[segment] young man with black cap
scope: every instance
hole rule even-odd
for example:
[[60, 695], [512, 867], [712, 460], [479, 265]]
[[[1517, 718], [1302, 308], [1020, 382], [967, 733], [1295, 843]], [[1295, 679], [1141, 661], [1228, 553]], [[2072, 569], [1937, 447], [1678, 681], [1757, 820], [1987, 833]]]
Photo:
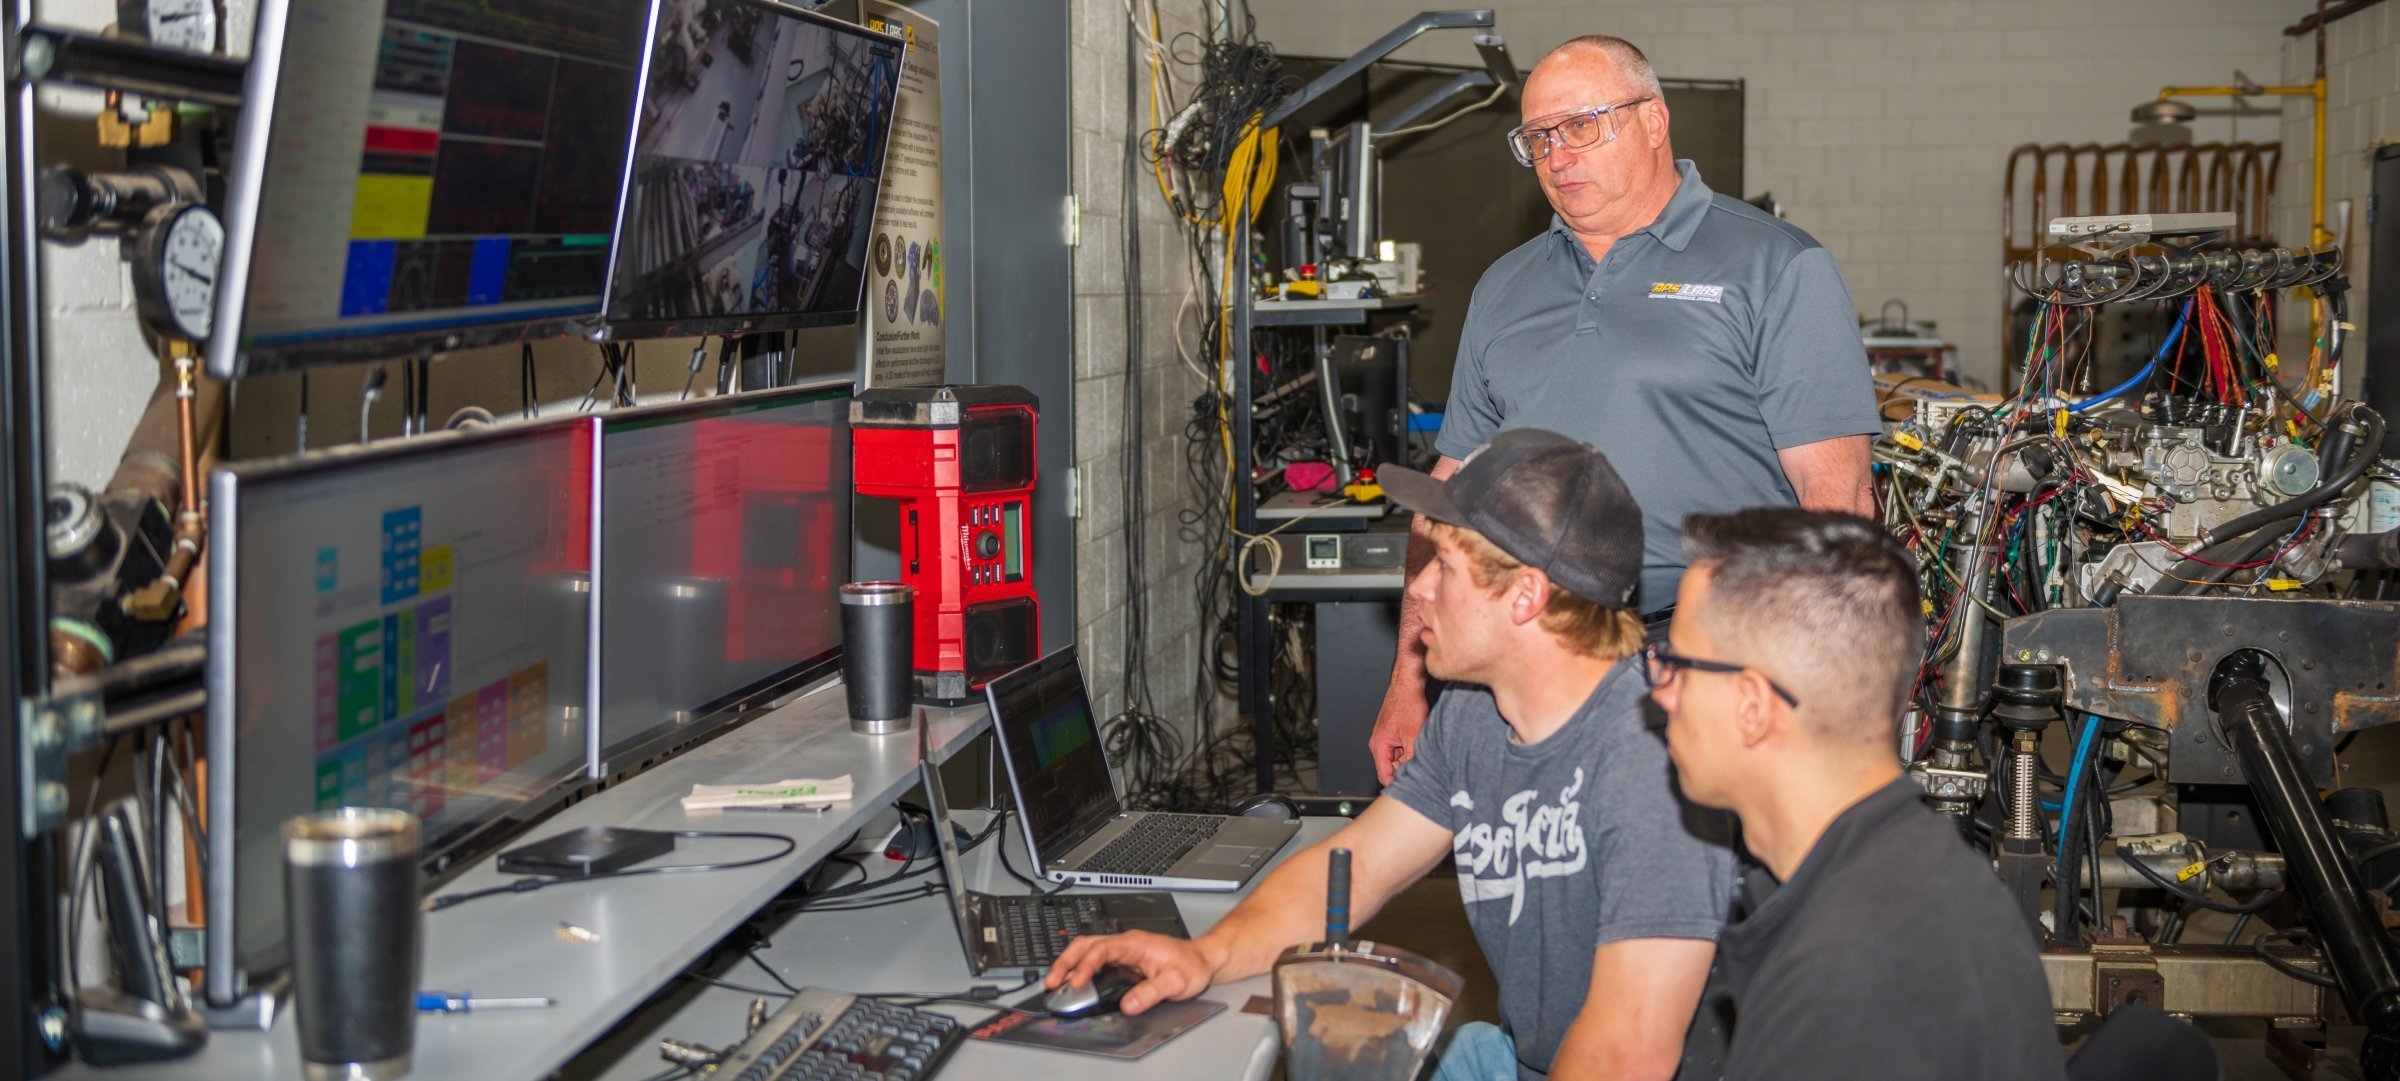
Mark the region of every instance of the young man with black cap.
[[1705, 816], [1689, 815], [1675, 794], [1662, 742], [1644, 721], [1640, 621], [1627, 607], [1641, 572], [1642, 517], [1620, 477], [1597, 451], [1552, 432], [1521, 428], [1496, 434], [1446, 481], [1391, 467], [1380, 478], [1393, 501], [1434, 521], [1435, 557], [1408, 585], [1424, 615], [1429, 669], [1453, 684], [1434, 710], [1412, 759], [1381, 798], [1335, 836], [1288, 859], [1216, 926], [1190, 942], [1142, 933], [1076, 939], [1046, 977], [1050, 987], [1087, 982], [1103, 964], [1133, 968], [1144, 978], [1122, 1001], [1127, 1014], [1197, 994], [1214, 982], [1264, 973], [1283, 949], [1319, 939], [1328, 851], [1338, 846], [1353, 851], [1352, 912], [1361, 925], [1398, 891], [1453, 854], [1468, 917], [1498, 983], [1505, 1026], [1464, 1025], [1443, 1051], [1436, 1080], [1673, 1077], [1732, 895], [1732, 854]]

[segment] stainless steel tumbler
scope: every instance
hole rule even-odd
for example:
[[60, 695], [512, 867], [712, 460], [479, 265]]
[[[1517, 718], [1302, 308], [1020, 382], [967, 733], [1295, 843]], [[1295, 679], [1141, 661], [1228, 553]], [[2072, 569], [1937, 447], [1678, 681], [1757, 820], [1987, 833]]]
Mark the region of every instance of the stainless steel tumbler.
[[909, 731], [912, 725], [913, 649], [913, 587], [897, 582], [861, 582], [842, 585], [840, 592], [846, 699], [854, 732], [882, 735]]
[[349, 807], [290, 818], [282, 828], [287, 927], [299, 1048], [307, 1081], [390, 1081], [410, 1072], [421, 961], [420, 869], [421, 837], [417, 817], [398, 810]]

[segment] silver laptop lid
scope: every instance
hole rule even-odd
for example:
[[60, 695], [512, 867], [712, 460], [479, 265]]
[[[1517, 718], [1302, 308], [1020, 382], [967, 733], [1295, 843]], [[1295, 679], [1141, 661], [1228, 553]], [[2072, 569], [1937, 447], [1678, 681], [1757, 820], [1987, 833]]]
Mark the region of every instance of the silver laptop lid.
[[956, 835], [951, 821], [950, 806], [941, 780], [939, 767], [930, 757], [929, 723], [921, 717], [917, 724], [921, 772], [943, 877], [950, 900], [956, 926], [971, 967], [975, 964], [978, 949], [971, 917], [971, 905], [961, 855], [956, 846]]

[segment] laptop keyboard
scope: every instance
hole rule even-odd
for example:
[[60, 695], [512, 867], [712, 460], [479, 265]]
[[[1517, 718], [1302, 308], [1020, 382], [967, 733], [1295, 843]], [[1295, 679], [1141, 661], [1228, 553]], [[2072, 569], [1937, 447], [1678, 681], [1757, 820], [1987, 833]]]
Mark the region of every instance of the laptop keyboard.
[[1072, 939], [1084, 933], [1107, 933], [1115, 928], [1102, 925], [1107, 918], [1100, 898], [1077, 896], [1003, 897], [997, 914], [1002, 947], [1007, 958], [997, 963], [1005, 967], [1046, 966], [1055, 961]]
[[1212, 838], [1228, 821], [1222, 816], [1151, 813], [1138, 820], [1135, 825], [1077, 868], [1084, 872], [1155, 876], [1163, 874], [1192, 850]]

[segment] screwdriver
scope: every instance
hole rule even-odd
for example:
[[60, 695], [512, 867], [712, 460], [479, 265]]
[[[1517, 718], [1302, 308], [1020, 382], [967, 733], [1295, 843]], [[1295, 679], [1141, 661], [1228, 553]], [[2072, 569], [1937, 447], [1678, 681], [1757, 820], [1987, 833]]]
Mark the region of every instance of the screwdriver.
[[556, 1006], [555, 998], [539, 996], [519, 997], [476, 997], [469, 993], [452, 993], [444, 991], [420, 991], [415, 999], [418, 1012], [465, 1013], [480, 1010], [511, 1009], [538, 1009]]

